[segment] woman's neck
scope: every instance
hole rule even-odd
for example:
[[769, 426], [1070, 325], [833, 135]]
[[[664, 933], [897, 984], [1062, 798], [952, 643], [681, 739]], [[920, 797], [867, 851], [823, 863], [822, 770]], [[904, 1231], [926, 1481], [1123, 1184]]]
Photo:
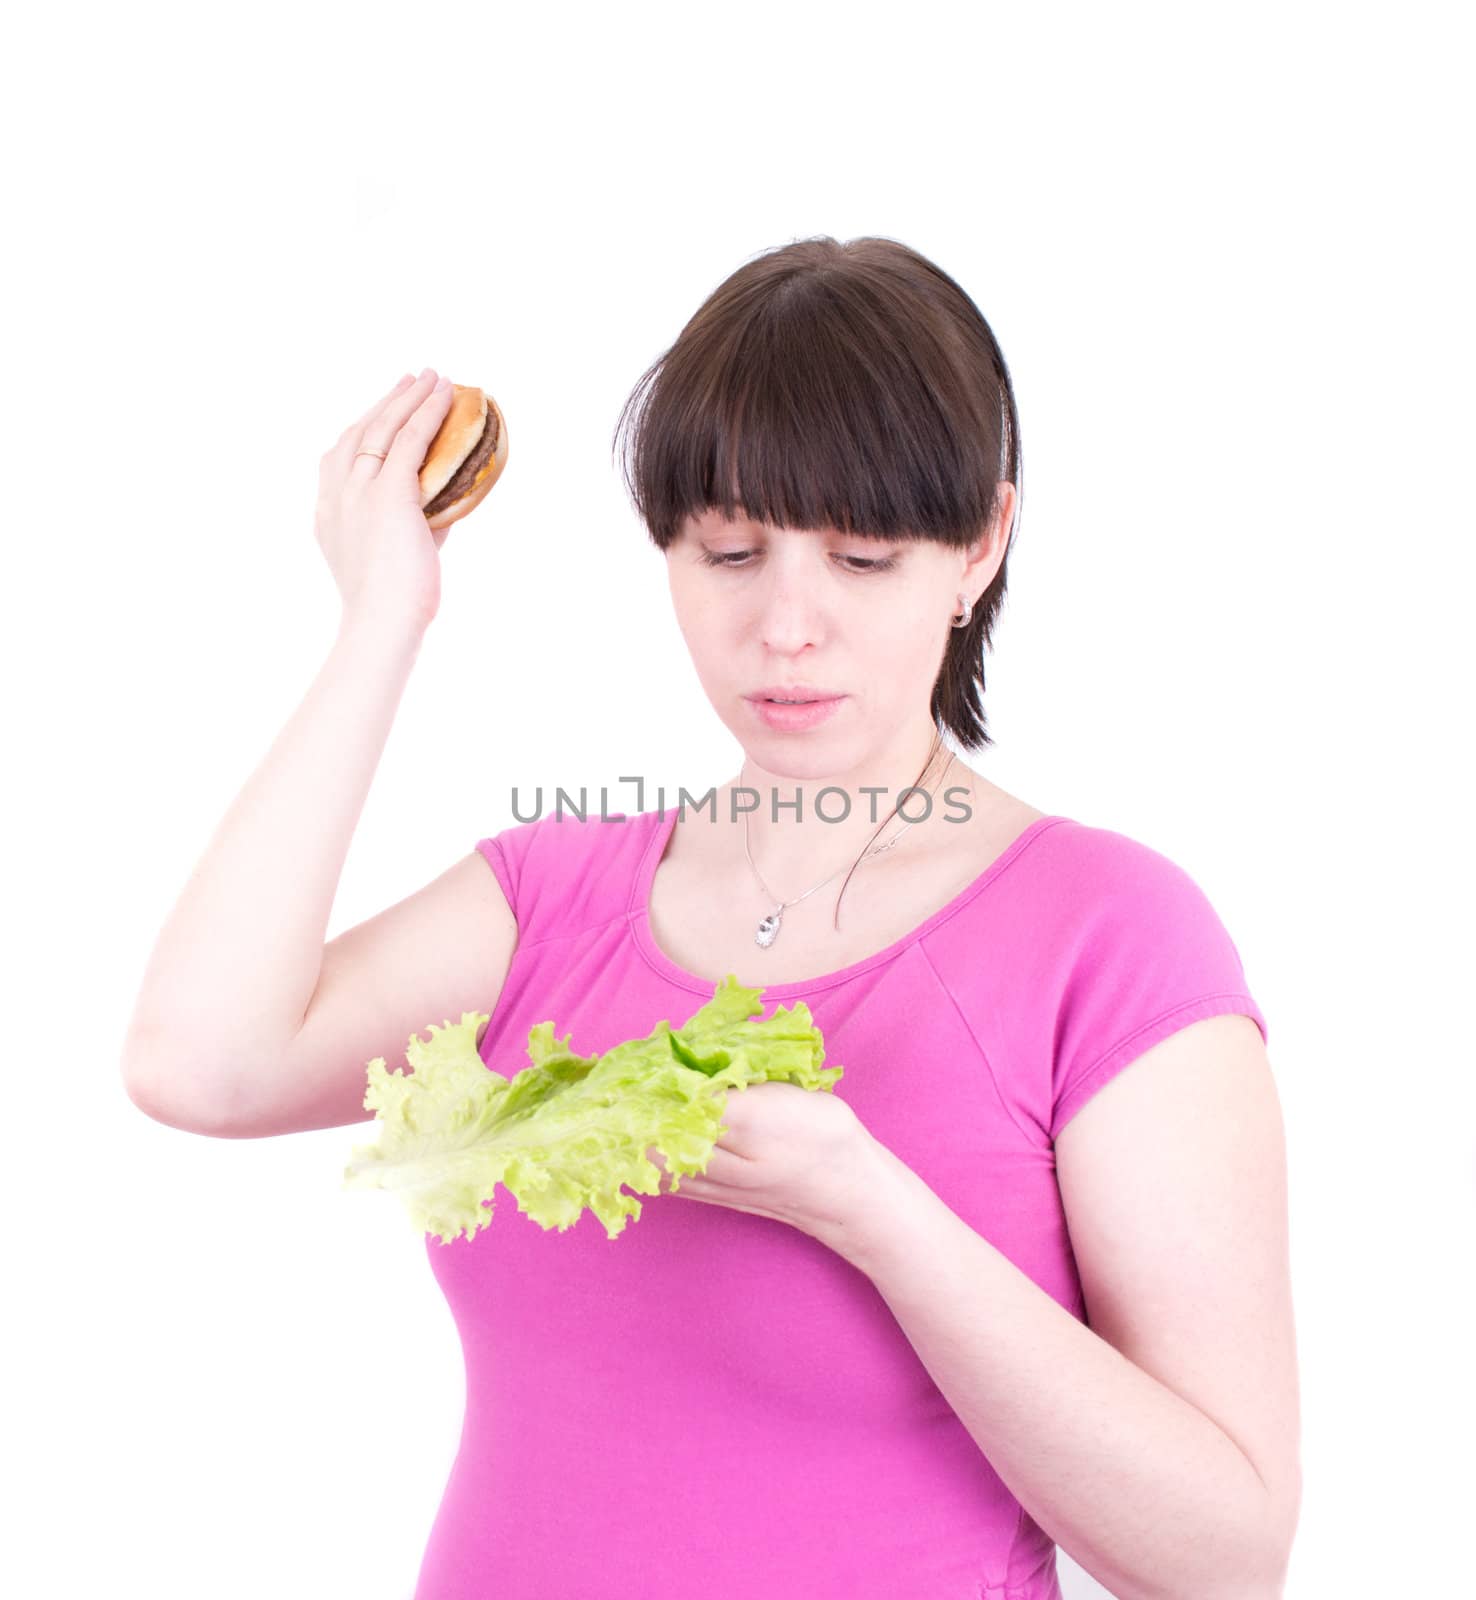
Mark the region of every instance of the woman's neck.
[[[874, 842], [879, 846], [904, 833], [914, 837], [937, 832], [946, 816], [958, 817], [957, 803], [945, 811], [941, 793], [945, 786], [970, 786], [970, 770], [953, 759], [941, 739], [931, 730], [905, 747], [867, 764], [864, 770], [829, 775], [797, 777], [765, 769], [749, 759], [720, 793], [720, 816], [725, 826], [737, 811], [732, 825], [747, 845], [760, 872], [776, 894], [799, 894], [826, 871], [846, 867]], [[930, 792], [931, 800], [905, 792], [913, 785]]]

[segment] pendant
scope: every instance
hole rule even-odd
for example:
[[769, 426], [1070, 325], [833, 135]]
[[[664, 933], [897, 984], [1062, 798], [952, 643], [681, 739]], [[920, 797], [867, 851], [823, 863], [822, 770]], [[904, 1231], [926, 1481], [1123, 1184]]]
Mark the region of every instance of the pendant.
[[780, 907], [760, 922], [755, 934], [755, 942], [762, 947], [768, 947], [774, 942], [780, 929], [783, 908]]

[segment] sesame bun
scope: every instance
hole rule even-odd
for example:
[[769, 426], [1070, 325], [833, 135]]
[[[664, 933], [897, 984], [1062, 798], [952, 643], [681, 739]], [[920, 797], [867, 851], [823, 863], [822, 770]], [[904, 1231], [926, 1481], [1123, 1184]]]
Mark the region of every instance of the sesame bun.
[[419, 473], [422, 509], [432, 530], [442, 528], [466, 515], [479, 504], [501, 474], [508, 454], [506, 425], [495, 402], [478, 387], [453, 385], [452, 403], [441, 426], [431, 442]]

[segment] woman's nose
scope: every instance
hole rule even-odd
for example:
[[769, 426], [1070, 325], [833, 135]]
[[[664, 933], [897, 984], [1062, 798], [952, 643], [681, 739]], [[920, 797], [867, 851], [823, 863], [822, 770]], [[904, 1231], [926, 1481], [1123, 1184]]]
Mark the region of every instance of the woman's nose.
[[774, 654], [793, 654], [807, 645], [820, 643], [823, 631], [822, 604], [817, 581], [799, 572], [784, 572], [769, 576], [759, 601], [757, 625], [761, 643]]

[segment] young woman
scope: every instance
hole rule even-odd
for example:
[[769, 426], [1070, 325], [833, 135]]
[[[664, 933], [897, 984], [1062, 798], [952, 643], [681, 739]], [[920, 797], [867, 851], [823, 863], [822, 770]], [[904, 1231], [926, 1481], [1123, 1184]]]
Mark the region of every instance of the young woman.
[[[422, 1564], [416, 1600], [699, 1593], [711, 1600], [1052, 1600], [1057, 1543], [1117, 1596], [1279, 1595], [1299, 1507], [1298, 1406], [1281, 1121], [1259, 1013], [1231, 938], [1192, 879], [1144, 843], [1028, 805], [962, 762], [985, 745], [983, 658], [1003, 597], [1020, 485], [1020, 439], [1009, 372], [986, 321], [953, 279], [894, 240], [820, 238], [760, 255], [721, 284], [637, 387], [617, 430], [633, 500], [665, 561], [676, 614], [704, 692], [745, 753], [729, 781], [611, 821], [558, 811], [490, 836], [436, 881], [326, 945], [322, 941], [349, 840], [422, 635], [438, 610], [440, 541], [419, 513], [415, 471], [449, 403], [433, 372], [402, 383], [347, 430], [322, 461], [318, 535], [343, 597], [343, 627], [320, 678], [226, 818], [158, 940], [131, 1030], [125, 1074], [134, 1101], [160, 1121], [242, 1138], [363, 1121], [364, 1061], [402, 1059], [406, 1039], [430, 1020], [489, 1010], [482, 1059], [515, 1073], [532, 1025], [551, 1018], [587, 1053], [692, 1014], [728, 972], [775, 1003], [806, 1000], [843, 1077], [830, 1094], [774, 1083], [731, 1094], [710, 1167], [653, 1203], [613, 1242], [594, 1222], [546, 1233], [506, 1204], [476, 1239], [426, 1245], [464, 1340], [468, 1403], [460, 1446]], [[244, 1020], [207, 1071], [163, 1049], [226, 1008]]]

